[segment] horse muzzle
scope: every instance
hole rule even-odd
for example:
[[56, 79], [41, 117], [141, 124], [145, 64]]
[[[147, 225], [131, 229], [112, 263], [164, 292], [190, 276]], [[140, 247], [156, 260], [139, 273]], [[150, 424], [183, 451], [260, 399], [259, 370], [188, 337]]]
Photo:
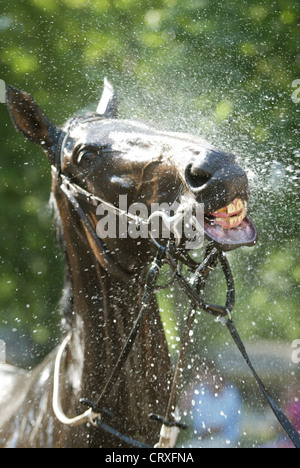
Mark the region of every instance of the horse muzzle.
[[249, 196], [248, 180], [245, 171], [236, 163], [233, 155], [215, 151], [211, 151], [205, 161], [198, 162], [194, 161], [187, 166], [185, 172], [185, 177], [188, 189], [193, 195], [198, 203], [203, 203], [204, 207], [204, 231], [207, 239], [220, 245], [223, 250], [232, 250], [242, 246], [252, 246], [256, 244], [257, 240], [257, 231], [255, 226], [251, 219], [247, 216], [247, 203]]

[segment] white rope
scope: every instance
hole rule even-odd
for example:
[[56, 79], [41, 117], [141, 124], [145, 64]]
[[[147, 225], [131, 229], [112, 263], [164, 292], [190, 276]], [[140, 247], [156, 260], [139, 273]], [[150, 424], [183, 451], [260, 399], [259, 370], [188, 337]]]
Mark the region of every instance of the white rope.
[[100, 418], [100, 414], [94, 413], [91, 408], [81, 414], [77, 416], [72, 418], [68, 418], [63, 411], [60, 399], [60, 374], [61, 362], [63, 354], [66, 348], [72, 337], [71, 331], [64, 339], [59, 349], [56, 357], [54, 371], [53, 392], [52, 405], [54, 413], [57, 418], [62, 424], [70, 426], [75, 426], [82, 425], [86, 423], [90, 423], [94, 424], [95, 419]]

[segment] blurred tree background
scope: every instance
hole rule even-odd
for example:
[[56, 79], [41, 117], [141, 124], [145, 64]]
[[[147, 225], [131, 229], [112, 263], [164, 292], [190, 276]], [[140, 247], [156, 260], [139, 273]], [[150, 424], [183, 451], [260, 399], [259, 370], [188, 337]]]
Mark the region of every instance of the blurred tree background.
[[[0, 25], [1, 47], [0, 51], [1, 79], [32, 94], [49, 117], [58, 125], [78, 110], [95, 109], [102, 90], [103, 77], [108, 76], [118, 91], [121, 117], [147, 119], [168, 130], [185, 131], [203, 136], [220, 148], [237, 154], [249, 177], [252, 193], [249, 209], [259, 231], [259, 244], [253, 249], [243, 248], [229, 255], [236, 281], [237, 295], [235, 322], [242, 335], [250, 340], [279, 340], [289, 343], [300, 337], [299, 302], [300, 265], [298, 261], [299, 243], [299, 118], [300, 104], [291, 96], [298, 90], [292, 85], [300, 76], [299, 33], [299, 2], [291, 0], [52, 0], [1, 0]], [[0, 337], [8, 341], [10, 361], [22, 361], [16, 350], [30, 349], [31, 358], [42, 355], [53, 346], [59, 333], [59, 317], [58, 306], [63, 280], [63, 264], [55, 240], [52, 217], [48, 205], [50, 189], [50, 170], [42, 151], [16, 133], [10, 120], [5, 104], [0, 104], [1, 127], [0, 199]], [[208, 318], [201, 318], [194, 337], [196, 343], [224, 340], [224, 331]], [[160, 299], [167, 331], [174, 341], [180, 332], [175, 318], [167, 315], [171, 305], [181, 301], [176, 292], [167, 291]], [[219, 286], [217, 273], [209, 291], [215, 302], [224, 300], [224, 284]]]

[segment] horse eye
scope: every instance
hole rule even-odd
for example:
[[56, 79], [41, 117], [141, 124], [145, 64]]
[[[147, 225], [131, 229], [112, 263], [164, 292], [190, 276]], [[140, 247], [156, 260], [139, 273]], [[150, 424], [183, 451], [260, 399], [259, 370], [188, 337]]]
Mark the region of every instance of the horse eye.
[[91, 162], [98, 156], [97, 152], [89, 151], [80, 151], [77, 158], [77, 162], [78, 164], [86, 162]]

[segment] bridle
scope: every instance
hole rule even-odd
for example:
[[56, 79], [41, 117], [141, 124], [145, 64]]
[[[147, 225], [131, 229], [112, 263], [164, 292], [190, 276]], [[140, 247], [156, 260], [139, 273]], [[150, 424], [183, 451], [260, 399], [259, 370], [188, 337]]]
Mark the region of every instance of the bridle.
[[[182, 341], [170, 391], [168, 404], [164, 415], [150, 414], [148, 418], [161, 424], [160, 439], [156, 447], [161, 448], [174, 448], [179, 430], [187, 427], [181, 422], [176, 410], [178, 395], [181, 385], [181, 375], [184, 365], [191, 332], [196, 315], [197, 309], [201, 309], [217, 318], [228, 330], [232, 338], [250, 369], [258, 385], [279, 422], [297, 449], [300, 448], [300, 436], [287, 417], [269, 393], [254, 369], [244, 345], [237, 331], [232, 319], [232, 313], [235, 301], [235, 292], [233, 276], [225, 253], [218, 245], [212, 242], [208, 244], [203, 261], [199, 264], [192, 259], [184, 248], [178, 246], [178, 242], [170, 241], [164, 246], [156, 242], [158, 251], [148, 271], [140, 310], [115, 365], [98, 398], [94, 401], [84, 398], [79, 401], [88, 408], [84, 413], [73, 418], [68, 418], [63, 411], [60, 399], [60, 387], [59, 382], [62, 357], [66, 348], [72, 337], [71, 333], [67, 334], [62, 343], [57, 354], [54, 372], [53, 399], [53, 410], [58, 420], [65, 425], [72, 426], [90, 423], [113, 435], [121, 441], [138, 448], [147, 448], [151, 446], [123, 434], [112, 426], [117, 417], [104, 407], [103, 402], [115, 384], [133, 347], [144, 320], [149, 312], [149, 302], [156, 290], [158, 280], [162, 266], [168, 265], [172, 273], [172, 283], [176, 281], [190, 301], [190, 309], [187, 317]], [[130, 221], [141, 222], [124, 212], [75, 184], [62, 172], [64, 149], [69, 134], [69, 130], [60, 138], [60, 149], [57, 153], [56, 163], [52, 168], [52, 174], [59, 188], [65, 195], [79, 216], [90, 242], [93, 246], [93, 251], [98, 253], [100, 263], [104, 263], [109, 272], [126, 282], [130, 275], [113, 262], [102, 241], [97, 235], [86, 214], [78, 201], [80, 197], [96, 206], [100, 203], [119, 216], [124, 213]], [[227, 290], [225, 305], [216, 305], [208, 303], [202, 298], [208, 277], [219, 261], [226, 281]], [[112, 419], [112, 425], [105, 424], [102, 417], [104, 414]], [[87, 119], [84, 121], [101, 120], [100, 116]], [[169, 283], [158, 288], [170, 287]]]

